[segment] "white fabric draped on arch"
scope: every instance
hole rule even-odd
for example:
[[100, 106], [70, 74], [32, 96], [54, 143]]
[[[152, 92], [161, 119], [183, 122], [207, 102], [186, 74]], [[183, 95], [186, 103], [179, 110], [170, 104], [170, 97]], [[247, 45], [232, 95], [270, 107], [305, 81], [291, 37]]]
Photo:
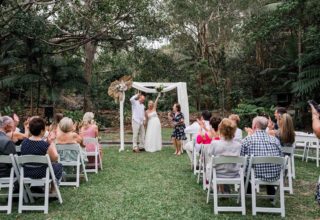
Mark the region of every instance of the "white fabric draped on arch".
[[[157, 93], [157, 92], [156, 88], [162, 85], [164, 88], [162, 92], [168, 92], [174, 89], [177, 89], [178, 101], [178, 102], [181, 106], [181, 110], [184, 115], [185, 119], [185, 123], [187, 127], [189, 124], [189, 107], [187, 89], [187, 85], [185, 82], [169, 83], [164, 83], [142, 82], [133, 82], [132, 87], [137, 89], [146, 93]], [[123, 107], [125, 99], [124, 97], [120, 104], [120, 147], [119, 151], [123, 151], [124, 149], [124, 136], [123, 115]]]

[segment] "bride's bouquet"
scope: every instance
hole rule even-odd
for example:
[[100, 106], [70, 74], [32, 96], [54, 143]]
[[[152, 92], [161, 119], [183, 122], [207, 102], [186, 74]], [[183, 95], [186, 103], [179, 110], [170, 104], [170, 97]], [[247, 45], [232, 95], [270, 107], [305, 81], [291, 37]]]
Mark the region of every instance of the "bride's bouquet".
[[163, 94], [164, 87], [165, 86], [161, 84], [155, 88], [157, 92], [161, 94], [162, 92]]

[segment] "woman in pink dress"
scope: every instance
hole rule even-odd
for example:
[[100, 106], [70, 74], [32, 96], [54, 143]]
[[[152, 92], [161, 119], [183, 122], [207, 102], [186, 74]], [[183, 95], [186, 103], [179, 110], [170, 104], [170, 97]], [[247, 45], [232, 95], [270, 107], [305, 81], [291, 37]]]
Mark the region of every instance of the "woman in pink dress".
[[[97, 138], [99, 133], [98, 128], [94, 120], [94, 114], [91, 112], [86, 112], [83, 117], [82, 125], [80, 129], [80, 135], [83, 139], [88, 138]], [[86, 151], [89, 152], [94, 152], [95, 150], [95, 145], [90, 143], [85, 145], [86, 147]], [[94, 158], [90, 157], [88, 157], [89, 163], [94, 163]], [[101, 158], [102, 156], [102, 154], [101, 145], [99, 145], [99, 151]]]

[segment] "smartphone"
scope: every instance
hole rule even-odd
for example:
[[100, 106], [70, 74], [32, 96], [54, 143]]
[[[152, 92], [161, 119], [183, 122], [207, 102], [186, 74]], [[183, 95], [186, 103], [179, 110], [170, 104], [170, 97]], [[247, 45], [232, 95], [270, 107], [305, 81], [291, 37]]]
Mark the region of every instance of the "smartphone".
[[320, 113], [320, 108], [318, 104], [318, 102], [317, 104], [314, 100], [310, 100], [309, 99], [308, 104], [313, 106], [317, 111], [318, 112]]

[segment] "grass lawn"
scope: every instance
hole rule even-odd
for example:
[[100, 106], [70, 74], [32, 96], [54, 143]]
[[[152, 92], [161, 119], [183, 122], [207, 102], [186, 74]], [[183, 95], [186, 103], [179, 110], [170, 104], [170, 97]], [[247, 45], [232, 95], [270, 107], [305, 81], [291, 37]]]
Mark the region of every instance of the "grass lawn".
[[[164, 148], [160, 153], [146, 153], [134, 154], [130, 151], [119, 153], [118, 148], [112, 147], [104, 150], [104, 170], [98, 174], [89, 174], [89, 183], [82, 183], [79, 188], [69, 187], [62, 187], [63, 204], [59, 205], [56, 201], [50, 203], [48, 215], [38, 212], [26, 212], [22, 214], [17, 214], [17, 203], [14, 204], [12, 215], [0, 214], [0, 219], [119, 219], [216, 219], [252, 219], [250, 199], [247, 199], [247, 216], [243, 217], [237, 213], [220, 214], [214, 217], [212, 210], [212, 201], [209, 206], [205, 201], [206, 195], [201, 186], [197, 184], [195, 176], [192, 174], [186, 154], [180, 157], [174, 157], [172, 148]], [[294, 196], [286, 195], [286, 215], [288, 219], [314, 219], [320, 217], [320, 210], [314, 199], [314, 192], [319, 173], [314, 161], [305, 163], [297, 159], [296, 164], [297, 178], [294, 182]], [[273, 214], [258, 214], [255, 219], [279, 219], [281, 215]]]

